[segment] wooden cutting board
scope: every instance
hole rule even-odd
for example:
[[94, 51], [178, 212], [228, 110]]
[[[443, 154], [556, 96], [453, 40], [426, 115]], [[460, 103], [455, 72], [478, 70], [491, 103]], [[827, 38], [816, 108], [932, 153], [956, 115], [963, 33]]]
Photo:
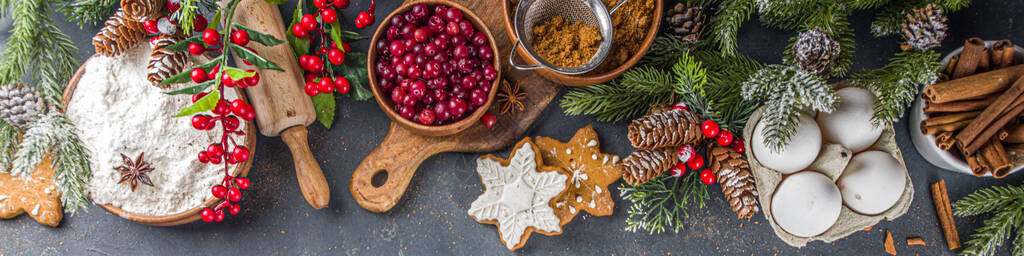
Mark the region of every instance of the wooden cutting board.
[[[444, 152], [490, 152], [509, 146], [520, 138], [557, 94], [560, 86], [544, 79], [534, 72], [513, 70], [507, 64], [508, 55], [512, 50], [512, 44], [507, 35], [501, 5], [503, 0], [452, 0], [468, 8], [480, 17], [491, 31], [500, 52], [498, 57], [502, 59], [502, 78], [512, 82], [518, 81], [522, 92], [529, 94], [524, 101], [525, 111], [511, 111], [503, 115], [498, 115], [496, 110], [502, 105], [495, 101], [490, 110], [497, 115], [497, 122], [495, 126], [489, 129], [481, 125], [476, 125], [458, 134], [444, 137], [431, 137], [416, 135], [392, 121], [388, 134], [380, 145], [364, 159], [355, 171], [350, 183], [351, 194], [360, 206], [372, 212], [384, 212], [394, 207], [403, 195], [420, 164], [429, 157]], [[383, 184], [373, 185], [372, 178], [380, 172], [387, 173]]]

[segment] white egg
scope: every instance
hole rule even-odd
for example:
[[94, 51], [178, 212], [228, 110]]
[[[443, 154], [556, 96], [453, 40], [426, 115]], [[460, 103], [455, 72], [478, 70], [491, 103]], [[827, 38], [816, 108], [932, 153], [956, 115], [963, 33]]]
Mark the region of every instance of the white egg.
[[877, 215], [889, 209], [899, 200], [905, 189], [906, 177], [903, 166], [888, 153], [880, 151], [865, 151], [854, 156], [849, 163], [837, 182], [845, 204], [853, 210], [862, 214], [871, 215]]
[[840, 191], [830, 179], [823, 174], [813, 171], [804, 171], [787, 176], [778, 186], [771, 203], [772, 214], [777, 224], [785, 231], [796, 236], [805, 237], [811, 237], [824, 233], [838, 220], [842, 205]]
[[820, 112], [817, 117], [817, 121], [821, 128], [822, 133], [825, 140], [837, 143], [855, 152], [863, 151], [875, 143], [883, 131], [883, 127], [874, 125], [871, 120], [874, 110], [875, 96], [868, 90], [857, 87], [848, 87], [836, 91], [840, 101], [838, 108], [830, 113]]
[[821, 134], [818, 126], [813, 119], [802, 114], [799, 118], [799, 123], [797, 128], [791, 139], [790, 143], [777, 152], [768, 147], [764, 142], [763, 132], [765, 128], [765, 122], [758, 122], [753, 133], [751, 143], [754, 155], [761, 165], [774, 170], [787, 174], [797, 172], [806, 168], [812, 164], [816, 158], [821, 148], [822, 143]]

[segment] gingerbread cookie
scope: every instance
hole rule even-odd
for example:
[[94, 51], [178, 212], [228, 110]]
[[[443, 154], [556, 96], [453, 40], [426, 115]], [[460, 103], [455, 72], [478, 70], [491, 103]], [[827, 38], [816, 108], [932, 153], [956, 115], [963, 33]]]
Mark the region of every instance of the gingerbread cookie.
[[477, 159], [477, 171], [486, 190], [472, 203], [468, 212], [471, 217], [481, 223], [498, 225], [501, 240], [510, 251], [521, 248], [533, 232], [549, 235], [556, 235], [561, 233], [560, 217], [556, 215], [552, 206], [552, 200], [564, 192], [567, 185], [568, 176], [560, 174], [555, 167], [544, 166], [539, 155], [539, 151], [528, 136], [516, 144], [508, 159], [502, 159], [490, 154]]
[[61, 194], [53, 181], [53, 171], [50, 167], [50, 159], [45, 159], [30, 176], [26, 177], [15, 176], [7, 173], [0, 173], [0, 219], [10, 219], [27, 212], [31, 217], [41, 224], [56, 227], [64, 216], [60, 199]]
[[556, 215], [560, 216], [563, 225], [568, 222], [581, 211], [586, 211], [595, 216], [607, 216], [612, 214], [614, 205], [611, 194], [607, 187], [621, 178], [621, 168], [619, 164], [619, 156], [601, 153], [597, 134], [593, 127], [589, 125], [578, 130], [571, 140], [564, 143], [550, 137], [536, 137], [536, 143], [539, 148], [544, 163], [550, 165], [558, 167], [560, 172], [570, 177], [570, 182], [566, 192], [555, 199], [555, 207]]

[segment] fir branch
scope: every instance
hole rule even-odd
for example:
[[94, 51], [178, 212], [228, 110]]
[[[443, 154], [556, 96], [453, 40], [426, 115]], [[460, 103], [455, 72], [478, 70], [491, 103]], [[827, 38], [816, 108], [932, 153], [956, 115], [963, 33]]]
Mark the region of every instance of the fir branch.
[[637, 64], [637, 66], [651, 66], [659, 69], [666, 70], [671, 69], [682, 56], [687, 54], [691, 46], [673, 37], [667, 36], [657, 36], [649, 49]]
[[12, 162], [14, 158], [14, 154], [17, 147], [20, 134], [18, 130], [4, 121], [0, 119], [0, 173], [5, 173], [9, 171]]
[[829, 8], [837, 5], [830, 1], [808, 0], [790, 0], [786, 1], [770, 0], [757, 0], [756, 4], [758, 9], [759, 19], [762, 23], [772, 27], [789, 30], [797, 29], [805, 26], [816, 12], [820, 12], [823, 8]]
[[743, 22], [749, 20], [754, 13], [755, 9], [755, 5], [754, 0], [725, 0], [720, 4], [720, 8], [716, 13], [710, 24], [710, 36], [707, 40], [716, 42], [722, 56], [733, 56], [738, 54], [737, 43], [738, 31]]
[[858, 0], [849, 2], [850, 6], [855, 9], [861, 9], [859, 10], [867, 9], [871, 9], [883, 6], [888, 4], [893, 0]]
[[905, 21], [907, 12], [913, 8], [926, 5], [917, 1], [896, 1], [883, 7], [881, 11], [877, 14], [875, 19], [871, 24], [871, 32], [875, 37], [879, 37], [898, 34], [900, 31], [900, 24]]
[[[1013, 234], [1012, 255], [1024, 255], [1024, 186], [1003, 186], [1001, 187], [991, 187], [977, 191], [953, 203], [954, 214], [961, 217], [972, 216], [993, 212], [994, 216], [984, 221], [984, 225], [971, 235], [970, 240], [965, 243], [966, 247], [960, 254], [965, 255], [994, 255], [995, 251]], [[1011, 230], [1016, 230], [1015, 235]]]
[[807, 108], [811, 110], [829, 112], [836, 108], [837, 97], [834, 90], [819, 77], [793, 66], [775, 65], [771, 65], [751, 76], [748, 81], [743, 84], [743, 94], [744, 99], [764, 101], [767, 108], [760, 120], [766, 123], [766, 127], [763, 132], [764, 142], [774, 151], [779, 151], [790, 142], [792, 136], [795, 132], [803, 109]]
[[1007, 204], [1011, 203], [1015, 200], [1024, 199], [1024, 186], [999, 186], [997, 187], [992, 187], [979, 190], [953, 203], [954, 215], [961, 217], [973, 216], [991, 212], [1000, 209], [1004, 208]]
[[732, 131], [740, 131], [745, 125], [750, 116], [762, 102], [757, 100], [747, 100], [742, 97], [742, 84], [753, 74], [763, 68], [765, 65], [741, 54], [728, 57], [723, 57], [714, 52], [698, 51], [694, 53], [695, 59], [699, 60], [708, 73], [708, 80], [705, 90], [708, 99], [714, 99], [712, 106], [716, 115], [710, 117], [718, 123], [724, 129]]
[[68, 36], [62, 33], [53, 21], [49, 19], [48, 1], [16, 1], [9, 4], [13, 13], [13, 30], [0, 59], [0, 84], [7, 84], [25, 79], [35, 82], [37, 90], [42, 98], [54, 105], [59, 105], [63, 89], [77, 65], [75, 58], [77, 54], [77, 49]]
[[66, 15], [68, 20], [76, 23], [80, 28], [84, 28], [85, 24], [94, 25], [104, 21], [112, 15], [119, 7], [118, 5], [120, 1], [116, 0], [76, 0], [74, 1], [67, 1], [62, 4], [59, 10]]
[[648, 66], [630, 69], [619, 78], [608, 84], [601, 84], [575, 89], [564, 95], [560, 103], [566, 115], [578, 115], [583, 114], [596, 115], [598, 121], [607, 122], [616, 122], [628, 120], [647, 112], [654, 105], [672, 103], [672, 87], [674, 80], [671, 74]]
[[888, 126], [897, 121], [903, 116], [905, 108], [911, 103], [918, 91], [918, 85], [935, 83], [937, 70], [942, 66], [939, 62], [940, 55], [932, 50], [909, 50], [897, 53], [895, 57], [890, 59], [890, 63], [881, 68], [854, 75], [852, 81], [854, 85], [865, 87], [874, 91], [878, 97], [875, 102], [874, 113], [872, 120], [874, 124], [880, 126], [884, 125]]
[[694, 204], [699, 208], [705, 208], [705, 200], [709, 198], [706, 186], [700, 183], [698, 172], [688, 172], [681, 178], [676, 178], [667, 173], [661, 175], [643, 184], [634, 186], [626, 184], [622, 184], [619, 189], [621, 198], [629, 201], [632, 205], [627, 209], [626, 231], [635, 232], [642, 229], [652, 234], [671, 230], [677, 234], [684, 226], [683, 218], [689, 216], [688, 208]]
[[1001, 246], [1005, 240], [1009, 238], [1014, 225], [1024, 213], [1024, 205], [1018, 202], [1013, 204], [1009, 207], [998, 212], [991, 218], [984, 221], [984, 226], [976, 230], [976, 232], [969, 237], [972, 238], [965, 243], [965, 249], [959, 255], [973, 255], [977, 256], [988, 255], [994, 255], [997, 248]]
[[88, 180], [92, 177], [88, 150], [84, 146], [78, 135], [78, 130], [66, 116], [59, 112], [52, 110], [35, 121], [25, 133], [14, 158], [11, 174], [25, 176], [30, 175], [47, 157], [51, 157], [54, 181], [62, 195], [61, 199], [65, 212], [73, 214], [81, 209], [85, 209], [88, 201], [85, 190]]

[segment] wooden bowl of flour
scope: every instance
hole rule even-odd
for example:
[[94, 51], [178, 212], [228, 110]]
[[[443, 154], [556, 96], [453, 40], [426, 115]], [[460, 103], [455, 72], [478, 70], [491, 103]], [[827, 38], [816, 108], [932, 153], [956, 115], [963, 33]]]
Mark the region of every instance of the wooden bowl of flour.
[[[120, 217], [137, 223], [154, 226], [175, 226], [190, 223], [200, 219], [200, 211], [204, 208], [212, 208], [221, 203], [224, 199], [212, 198], [204, 201], [201, 205], [193, 207], [186, 211], [164, 216], [149, 216], [130, 212], [109, 204], [96, 204], [110, 213]], [[73, 98], [79, 82], [86, 71], [86, 64], [97, 55], [94, 55], [81, 64], [70, 80], [68, 85], [63, 92], [62, 104], [70, 109], [69, 104]], [[253, 152], [255, 152], [257, 128], [255, 124], [251, 122], [247, 122], [243, 130], [246, 134], [243, 144]], [[239, 177], [246, 177], [255, 159], [254, 155], [248, 161], [235, 165], [232, 171], [232, 175]], [[247, 100], [243, 90], [236, 88], [235, 89], [239, 99]]]

